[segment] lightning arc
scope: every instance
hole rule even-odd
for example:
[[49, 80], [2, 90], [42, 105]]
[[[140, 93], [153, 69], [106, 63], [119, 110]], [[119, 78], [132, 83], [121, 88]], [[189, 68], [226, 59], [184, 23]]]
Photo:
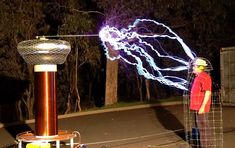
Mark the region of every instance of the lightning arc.
[[[134, 23], [126, 28], [119, 29], [114, 27], [105, 26], [100, 30], [99, 35], [105, 50], [106, 57], [111, 60], [121, 59], [127, 63], [135, 66], [139, 74], [143, 76], [148, 79], [156, 80], [163, 84], [174, 87], [184, 90], [187, 90], [186, 86], [187, 82], [185, 79], [171, 74], [171, 75], [167, 74], [174, 71], [174, 73], [183, 71], [188, 70], [189, 66], [189, 62], [187, 61], [193, 60], [196, 56], [178, 35], [174, 32], [167, 26], [161, 23], [157, 22], [153, 20], [145, 19], [136, 19]], [[187, 57], [185, 58], [175, 56], [171, 56], [168, 52], [160, 48], [155, 46], [154, 42], [160, 44], [157, 39], [167, 39], [174, 40], [180, 44], [184, 52]], [[173, 62], [179, 64], [175, 66], [161, 68], [156, 61], [162, 59], [166, 59]], [[156, 28], [156, 27], [160, 28], [165, 31], [162, 33], [152, 33], [151, 29]], [[112, 51], [110, 49], [114, 50], [119, 54], [112, 55]], [[149, 25], [152, 28], [145, 27]], [[143, 33], [143, 29], [146, 33]], [[153, 53], [156, 55], [151, 54], [149, 53]]]

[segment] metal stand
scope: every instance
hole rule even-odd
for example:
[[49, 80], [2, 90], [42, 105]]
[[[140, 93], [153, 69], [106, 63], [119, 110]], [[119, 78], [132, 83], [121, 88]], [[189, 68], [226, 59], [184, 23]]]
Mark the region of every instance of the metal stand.
[[78, 145], [76, 145], [74, 143], [74, 138], [78, 137], [79, 141], [78, 144], [79, 146], [80, 145], [80, 141], [81, 137], [80, 138], [80, 133], [75, 131], [74, 132], [70, 132], [66, 130], [60, 130], [59, 132], [58, 130], [58, 135], [50, 136], [35, 136], [31, 131], [27, 131], [19, 134], [16, 136], [16, 140], [18, 141], [18, 148], [23, 148], [22, 146], [23, 142], [28, 143], [42, 143], [55, 142], [56, 144], [56, 148], [60, 148], [60, 142], [63, 141], [69, 141], [70, 145], [70, 148], [73, 148]]

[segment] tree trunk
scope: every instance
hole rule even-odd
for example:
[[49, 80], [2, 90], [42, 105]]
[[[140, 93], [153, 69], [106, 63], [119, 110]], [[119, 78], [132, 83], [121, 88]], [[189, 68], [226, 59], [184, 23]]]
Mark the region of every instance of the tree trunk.
[[21, 108], [22, 100], [20, 100], [16, 102], [17, 109], [18, 113], [17, 112], [18, 116], [18, 119], [21, 121], [23, 121], [24, 117], [23, 116], [22, 109]]
[[27, 103], [29, 115], [28, 114], [29, 118], [30, 119], [34, 118], [34, 100], [35, 102], [34, 95], [34, 85], [30, 82], [29, 86], [29, 90], [27, 92], [27, 102], [26, 100]]
[[[118, 78], [118, 60], [111, 60], [107, 59], [106, 64], [106, 77], [105, 94], [105, 105], [109, 105], [117, 103], [118, 99], [117, 96]], [[119, 53], [115, 50], [113, 48], [110, 44], [107, 43], [107, 45], [109, 49], [109, 53], [111, 57], [116, 57], [118, 54]]]
[[67, 106], [66, 110], [64, 114], [67, 114], [71, 112], [71, 94], [70, 91], [67, 99], [66, 107]]
[[72, 107], [71, 103], [73, 102], [73, 98], [75, 98], [76, 102], [73, 109], [74, 109], [73, 111], [77, 111], [77, 107], [79, 112], [80, 111], [81, 111], [80, 101], [80, 97], [77, 84], [77, 78], [78, 62], [78, 49], [76, 46], [75, 50], [75, 54], [74, 58], [75, 64], [72, 65], [74, 65], [70, 70], [70, 89], [68, 97], [67, 106], [67, 108], [65, 114], [66, 114], [72, 111]]
[[33, 74], [33, 70], [32, 66], [28, 64], [27, 66], [29, 74], [29, 83], [28, 87], [25, 91], [21, 101], [23, 101], [23, 102], [27, 108], [28, 114], [29, 115], [27, 115], [29, 119], [35, 118], [34, 117], [34, 111], [33, 113], [34, 109], [33, 111], [34, 105], [34, 86], [32, 82], [34, 81]]
[[76, 104], [75, 102], [76, 107], [75, 108], [75, 112], [77, 111], [77, 107], [79, 112], [80, 111], [82, 110], [80, 104], [80, 96], [78, 91], [78, 87], [76, 86], [75, 92], [76, 100]]
[[146, 93], [146, 98], [149, 102], [151, 96], [150, 95], [150, 80], [146, 79], [145, 79]]
[[142, 86], [142, 78], [141, 77], [139, 78], [137, 73], [136, 72], [137, 84], [137, 85], [139, 93], [140, 101], [142, 102], [143, 101], [143, 97]]
[[89, 90], [88, 94], [89, 104], [92, 100], [92, 92], [93, 82], [91, 81], [89, 81]]
[[106, 84], [105, 88], [106, 86], [105, 93], [105, 105], [109, 105], [117, 103], [117, 94], [118, 72], [118, 62], [117, 60], [113, 61], [107, 59], [106, 70]]
[[77, 81], [79, 80], [77, 80], [78, 72], [77, 74], [78, 68], [78, 47], [76, 47], [75, 50], [75, 59], [74, 74], [74, 83], [73, 81], [74, 85], [74, 91], [73, 89], [74, 93], [75, 97], [76, 97], [76, 101], [75, 106], [76, 104], [75, 110], [75, 112], [77, 107], [79, 112], [80, 110], [81, 112], [80, 99], [80, 95], [79, 94]]

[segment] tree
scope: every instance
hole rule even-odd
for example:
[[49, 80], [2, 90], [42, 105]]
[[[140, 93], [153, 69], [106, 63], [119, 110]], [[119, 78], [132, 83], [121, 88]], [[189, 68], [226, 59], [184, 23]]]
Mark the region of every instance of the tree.
[[[16, 101], [16, 107], [18, 111], [17, 116], [21, 120], [28, 118], [32, 118], [33, 114], [33, 101], [34, 103], [33, 94], [33, 76], [32, 67], [24, 62], [18, 53], [16, 48], [18, 43], [23, 40], [34, 38], [34, 36], [40, 32], [44, 32], [48, 29], [43, 20], [42, 6], [42, 2], [27, 1], [17, 0], [13, 2], [1, 1], [0, 7], [1, 7], [0, 15], [1, 19], [0, 30], [2, 36], [0, 36], [2, 42], [0, 43], [2, 48], [1, 51], [0, 61], [2, 70], [1, 71], [1, 77], [5, 77], [13, 79], [20, 81], [26, 82], [26, 89], [22, 90], [21, 95], [19, 95]], [[26, 115], [22, 112], [26, 109]], [[18, 86], [21, 88], [24, 86]], [[9, 97], [4, 99], [10, 99]]]
[[[68, 73], [69, 87], [70, 85], [69, 92], [67, 99], [67, 108], [65, 112], [66, 113], [72, 112], [77, 110], [81, 111], [81, 106], [80, 104], [81, 100], [78, 86], [78, 82], [83, 80], [78, 80], [78, 76], [79, 67], [80, 69], [83, 65], [88, 63], [93, 67], [99, 68], [98, 66], [100, 62], [100, 55], [99, 48], [97, 45], [93, 45], [97, 42], [95, 40], [91, 41], [90, 42], [91, 38], [85, 37], [81, 37], [77, 38], [68, 38], [72, 46], [72, 50], [68, 57], [68, 58], [65, 69], [66, 73]], [[82, 35], [86, 34], [90, 32], [94, 32], [96, 28], [94, 25], [95, 23], [92, 18], [90, 14], [84, 11], [80, 11], [80, 10], [86, 3], [84, 2], [70, 1], [65, 5], [67, 6], [60, 6], [60, 8], [63, 8], [65, 12], [64, 18], [62, 22], [62, 24], [59, 28], [59, 34], [63, 35], [73, 35], [82, 34]], [[92, 85], [92, 80], [88, 80], [88, 85]], [[94, 72], [90, 71], [90, 73], [96, 74]], [[72, 108], [72, 104], [76, 104], [73, 106]], [[74, 101], [75, 99], [75, 103], [73, 103]]]

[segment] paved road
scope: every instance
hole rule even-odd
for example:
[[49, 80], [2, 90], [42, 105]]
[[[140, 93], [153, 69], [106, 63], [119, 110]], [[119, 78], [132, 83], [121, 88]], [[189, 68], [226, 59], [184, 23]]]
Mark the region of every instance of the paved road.
[[[178, 148], [182, 148], [187, 146], [186, 142], [183, 140], [184, 136], [183, 125], [183, 105], [172, 105], [170, 106], [159, 106], [155, 107], [124, 110], [116, 109], [118, 110], [95, 112], [90, 113], [88, 112], [69, 115], [69, 117], [60, 116], [59, 123], [59, 129], [64, 130], [79, 131], [81, 135], [81, 142], [87, 145], [88, 148], [133, 148], [131, 147], [140, 148], [153, 148], [157, 147]], [[223, 107], [224, 144], [224, 148], [229, 148], [235, 146], [235, 120], [234, 116], [235, 112], [235, 107]], [[14, 143], [14, 138], [16, 134], [25, 131], [34, 129], [34, 124], [32, 123], [5, 127], [0, 128], [0, 145], [3, 147]]]

